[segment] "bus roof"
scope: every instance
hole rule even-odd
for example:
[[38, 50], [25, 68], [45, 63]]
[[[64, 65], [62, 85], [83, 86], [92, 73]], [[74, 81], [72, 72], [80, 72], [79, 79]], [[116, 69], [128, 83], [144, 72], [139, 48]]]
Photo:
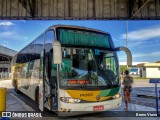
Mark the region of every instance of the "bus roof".
[[48, 28], [45, 30], [38, 36], [23, 48], [18, 52], [16, 52], [18, 53], [14, 55], [16, 56], [18, 54], [23, 50], [29, 45], [42, 35], [47, 31], [52, 29], [56, 30], [58, 28], [69, 28], [73, 29], [71, 28], [75, 29], [86, 30], [96, 32], [102, 33], [107, 35], [111, 35], [108, 33], [100, 30], [92, 29], [94, 28], [89, 28], [82, 26], [66, 25], [59, 24], [57, 25], [53, 25]]
[[104, 31], [99, 30], [91, 28], [89, 28], [82, 26], [78, 26], [68, 25], [64, 25], [58, 24], [60, 25], [54, 25], [48, 28], [51, 29], [64, 28], [78, 29], [83, 30], [87, 30], [95, 32], [97, 32], [109, 35], [109, 33]]

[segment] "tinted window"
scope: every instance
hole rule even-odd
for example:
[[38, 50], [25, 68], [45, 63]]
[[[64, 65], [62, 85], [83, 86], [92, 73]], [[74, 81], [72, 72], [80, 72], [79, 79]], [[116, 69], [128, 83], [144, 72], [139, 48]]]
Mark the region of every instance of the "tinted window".
[[45, 36], [45, 48], [47, 54], [53, 47], [54, 36], [54, 32], [51, 30], [47, 32]]
[[110, 43], [110, 37], [109, 35], [100, 33], [87, 31], [83, 30], [73, 29], [75, 30], [69, 29], [58, 29], [58, 35], [59, 41], [60, 41], [62, 45], [73, 46], [83, 46], [83, 47], [85, 46], [107, 48], [111, 48]]
[[37, 39], [27, 46], [20, 52], [19, 51], [18, 57], [16, 62], [19, 63], [23, 63], [31, 61], [36, 59], [40, 59], [40, 54], [43, 49], [44, 39], [44, 35], [41, 36]]

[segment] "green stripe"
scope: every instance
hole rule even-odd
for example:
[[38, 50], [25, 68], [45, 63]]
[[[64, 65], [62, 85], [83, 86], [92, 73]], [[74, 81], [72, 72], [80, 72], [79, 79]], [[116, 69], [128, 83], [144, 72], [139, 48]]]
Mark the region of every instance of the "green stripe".
[[118, 93], [118, 92], [120, 88], [121, 87], [116, 87], [118, 88], [113, 88], [108, 95], [109, 96], [113, 96]]
[[100, 96], [101, 97], [109, 96], [113, 96], [118, 93], [118, 92], [120, 88], [121, 87], [118, 87], [116, 88], [104, 90], [101, 91]]
[[107, 89], [109, 90], [102, 90], [100, 94], [100, 97], [103, 97], [108, 96], [109, 92], [110, 94], [111, 89]]

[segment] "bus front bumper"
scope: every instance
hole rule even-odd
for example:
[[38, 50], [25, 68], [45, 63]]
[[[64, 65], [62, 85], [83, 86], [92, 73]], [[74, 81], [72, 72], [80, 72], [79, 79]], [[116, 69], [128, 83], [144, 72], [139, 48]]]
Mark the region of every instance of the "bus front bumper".
[[122, 102], [122, 97], [119, 97], [121, 98], [106, 101], [100, 102], [83, 103], [75, 103], [77, 104], [71, 103], [65, 103], [61, 101], [59, 103], [59, 107], [58, 116], [71, 116], [85, 114], [99, 112], [103, 111], [107, 111], [116, 109], [120, 107]]

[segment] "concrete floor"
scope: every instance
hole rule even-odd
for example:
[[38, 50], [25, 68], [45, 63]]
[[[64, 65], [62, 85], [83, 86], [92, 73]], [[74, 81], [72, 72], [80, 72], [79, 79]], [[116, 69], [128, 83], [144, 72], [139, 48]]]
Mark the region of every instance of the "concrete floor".
[[[59, 120], [63, 119], [67, 120], [74, 119], [79, 120], [79, 119], [83, 120], [94, 119], [98, 120], [96, 119], [104, 120], [102, 119], [113, 120], [122, 120], [126, 119], [137, 120], [136, 113], [138, 114], [142, 114], [144, 110], [145, 111], [149, 111], [144, 113], [149, 113], [157, 111], [155, 109], [155, 108], [140, 105], [131, 103], [129, 105], [129, 111], [124, 111], [124, 106], [125, 106], [123, 102], [122, 105], [119, 109], [111, 111], [104, 112], [98, 113], [93, 114], [85, 115], [78, 117], [61, 118], [56, 116], [52, 117], [33, 118], [12, 118], [10, 119], [17, 120], [22, 120], [20, 119], [27, 120], [40, 120], [61, 119]], [[5, 111], [13, 111], [17, 112], [19, 111], [23, 112], [28, 111], [33, 111], [37, 112], [30, 106], [25, 102], [18, 97], [13, 94], [9, 92], [8, 91], [7, 98], [7, 110]], [[9, 91], [10, 90], [14, 88], [13, 87], [10, 80], [1, 80], [0, 83], [0, 87], [7, 87]], [[154, 87], [155, 86], [150, 84], [146, 81], [140, 81], [135, 80], [134, 83], [134, 87], [141, 86], [146, 87], [150, 86]], [[150, 119], [155, 120], [159, 120], [160, 117], [138, 117], [138, 119], [145, 120]], [[126, 117], [127, 115], [131, 114], [131, 111], [135, 112], [131, 115], [133, 115], [131, 118], [130, 116]], [[114, 116], [116, 117], [111, 117]], [[135, 115], [135, 117], [133, 116]], [[23, 94], [22, 95], [23, 97]], [[107, 117], [108, 116], [110, 117]]]

